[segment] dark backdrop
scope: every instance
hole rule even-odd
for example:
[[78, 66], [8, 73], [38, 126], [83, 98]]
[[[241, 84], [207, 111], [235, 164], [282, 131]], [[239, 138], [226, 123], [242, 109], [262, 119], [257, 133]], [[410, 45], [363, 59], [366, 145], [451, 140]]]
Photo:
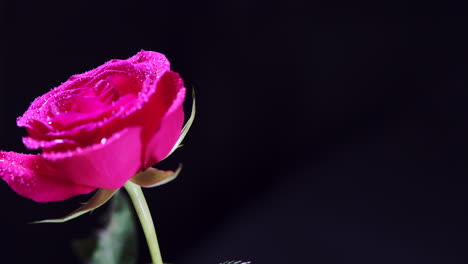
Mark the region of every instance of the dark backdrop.
[[[15, 118], [23, 113], [33, 99], [65, 81], [70, 75], [91, 69], [113, 58], [127, 58], [142, 49], [159, 51], [167, 55], [173, 67], [197, 93], [197, 119], [183, 147], [160, 166], [168, 170], [181, 161], [185, 169], [176, 181], [161, 188], [146, 191], [155, 218], [164, 258], [173, 263], [216, 263], [229, 259], [251, 260], [256, 263], [468, 263], [467, 197], [468, 97], [468, 63], [464, 6], [355, 3], [289, 0], [278, 3], [267, 1], [59, 1], [55, 2], [2, 0], [0, 8], [2, 23], [0, 145], [2, 150], [25, 151], [20, 141], [25, 131], [16, 127]], [[28, 225], [30, 221], [63, 215], [87, 198], [81, 197], [58, 203], [38, 204], [19, 196], [1, 183], [0, 253], [1, 263], [76, 263], [70, 245], [71, 239], [83, 237], [96, 227], [99, 211], [62, 225]], [[141, 238], [141, 264], [150, 260]]]

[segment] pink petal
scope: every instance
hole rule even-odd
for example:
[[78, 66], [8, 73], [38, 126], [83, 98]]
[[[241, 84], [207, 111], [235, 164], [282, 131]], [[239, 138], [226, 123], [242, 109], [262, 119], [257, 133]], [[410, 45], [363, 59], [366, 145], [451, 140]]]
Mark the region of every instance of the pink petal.
[[142, 147], [141, 140], [141, 127], [131, 127], [114, 134], [110, 139], [103, 138], [100, 143], [84, 148], [79, 148], [73, 151], [61, 152], [43, 153], [42, 155], [53, 168], [62, 173], [62, 177], [66, 178], [70, 181], [78, 185], [82, 185], [91, 186], [96, 188], [117, 189], [123, 186], [125, 182], [135, 175], [139, 171], [141, 162], [141, 151]]
[[[72, 97], [79, 95], [87, 95], [82, 93], [94, 87], [99, 87], [98, 83], [106, 80], [120, 87], [122, 83], [125, 83], [118, 92], [122, 96], [130, 92], [135, 93], [141, 92], [144, 97], [154, 92], [154, 87], [144, 87], [147, 85], [139, 83], [144, 81], [157, 82], [164, 73], [170, 70], [170, 65], [168, 60], [163, 54], [143, 50], [127, 60], [112, 60], [94, 69], [84, 73], [71, 76], [67, 81], [42, 96], [36, 98], [29, 108], [22, 116], [17, 119], [18, 126], [27, 128], [30, 137], [40, 141], [46, 141], [56, 139], [62, 135], [53, 135], [56, 130], [50, 124], [50, 118], [61, 114], [71, 109], [62, 109], [65, 105], [61, 103]], [[127, 116], [141, 108], [141, 104], [147, 101], [143, 97], [143, 100], [138, 100], [129, 107], [125, 107], [124, 113], [116, 113], [104, 118], [85, 123], [86, 130], [91, 130], [91, 126], [94, 127], [104, 125], [115, 117]], [[81, 140], [74, 139], [77, 143]]]
[[170, 152], [180, 136], [184, 120], [183, 103], [184, 102], [186, 89], [183, 87], [183, 83], [178, 74], [171, 72], [165, 74], [158, 85], [155, 97], [159, 100], [167, 104], [166, 109], [161, 113], [165, 113], [160, 122], [159, 125], [153, 133], [146, 146], [146, 149], [144, 166], [149, 167], [157, 163], [166, 157]]
[[136, 67], [143, 69], [141, 70], [149, 71], [150, 74], [156, 75], [157, 80], [166, 72], [170, 70], [170, 64], [166, 57], [163, 54], [156, 52], [141, 50], [141, 51], [127, 60], [134, 63]]
[[74, 184], [65, 177], [60, 177], [61, 175], [49, 165], [47, 161], [40, 155], [31, 155], [12, 152], [6, 152], [0, 151], [0, 177], [13, 189], [19, 194], [38, 202], [47, 202], [64, 200], [76, 195], [89, 193], [95, 189], [94, 187]]

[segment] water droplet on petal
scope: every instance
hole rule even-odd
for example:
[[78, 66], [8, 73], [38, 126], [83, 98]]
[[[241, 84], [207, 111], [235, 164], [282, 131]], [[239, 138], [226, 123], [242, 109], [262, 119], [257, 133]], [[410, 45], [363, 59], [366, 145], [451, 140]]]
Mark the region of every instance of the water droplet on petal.
[[107, 142], [107, 138], [102, 138], [100, 142], [101, 144], [105, 144]]

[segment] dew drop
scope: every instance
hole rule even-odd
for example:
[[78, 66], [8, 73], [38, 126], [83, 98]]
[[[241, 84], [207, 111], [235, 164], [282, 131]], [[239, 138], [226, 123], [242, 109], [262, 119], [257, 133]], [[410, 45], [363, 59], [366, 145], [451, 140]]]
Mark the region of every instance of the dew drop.
[[107, 138], [102, 138], [100, 142], [101, 144], [105, 144], [107, 142]]

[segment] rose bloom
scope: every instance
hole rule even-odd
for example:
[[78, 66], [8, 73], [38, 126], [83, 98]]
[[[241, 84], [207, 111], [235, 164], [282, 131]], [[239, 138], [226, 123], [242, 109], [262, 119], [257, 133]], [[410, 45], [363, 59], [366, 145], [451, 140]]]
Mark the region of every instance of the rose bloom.
[[63, 200], [76, 195], [88, 193], [98, 188], [111, 189], [118, 189], [137, 173], [145, 170], [165, 158], [170, 152], [179, 138], [184, 120], [183, 105], [186, 90], [182, 80], [177, 73], [171, 71], [169, 62], [163, 54], [149, 51], [142, 51], [127, 60], [112, 60], [97, 68], [82, 74], [72, 76], [64, 83], [34, 101], [24, 115], [17, 119], [18, 126], [26, 128], [29, 135], [22, 140], [28, 149], [42, 149], [42, 153], [35, 155], [0, 151], [0, 177], [19, 194], [39, 202], [45, 202]]

